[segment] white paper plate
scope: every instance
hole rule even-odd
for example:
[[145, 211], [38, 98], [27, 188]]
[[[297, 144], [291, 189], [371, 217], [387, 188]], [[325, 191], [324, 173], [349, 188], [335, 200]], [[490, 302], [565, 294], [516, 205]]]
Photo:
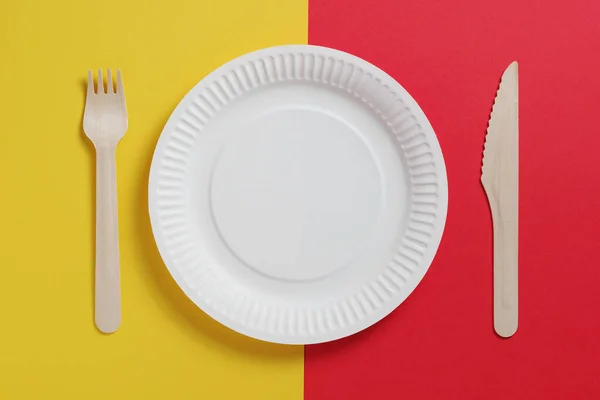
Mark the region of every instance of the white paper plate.
[[243, 334], [266, 341], [290, 344], [308, 344], [333, 340], [353, 334], [379, 321], [396, 307], [413, 291], [428, 269], [441, 239], [447, 208], [447, 180], [442, 154], [432, 127], [418, 105], [396, 81], [372, 64], [346, 53], [317, 46], [293, 45], [269, 48], [246, 54], [218, 68], [195, 86], [175, 109], [158, 141], [150, 172], [149, 207], [153, 231], [161, 256], [175, 280], [190, 299], [214, 319]]

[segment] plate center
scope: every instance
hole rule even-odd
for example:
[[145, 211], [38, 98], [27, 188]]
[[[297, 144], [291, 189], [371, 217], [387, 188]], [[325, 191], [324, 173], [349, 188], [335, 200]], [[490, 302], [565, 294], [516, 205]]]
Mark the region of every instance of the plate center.
[[269, 277], [286, 280], [311, 280], [330, 274], [346, 265], [360, 254], [368, 244], [381, 210], [382, 188], [380, 173], [372, 153], [359, 132], [342, 119], [319, 109], [298, 106], [273, 109], [249, 121], [239, 124], [220, 153], [212, 173], [210, 194], [212, 218], [223, 242], [242, 263]]

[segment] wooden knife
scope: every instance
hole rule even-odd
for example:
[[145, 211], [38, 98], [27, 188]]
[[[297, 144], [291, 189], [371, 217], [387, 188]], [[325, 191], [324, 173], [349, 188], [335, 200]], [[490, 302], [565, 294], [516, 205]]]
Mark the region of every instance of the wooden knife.
[[505, 70], [495, 100], [488, 126], [483, 156], [483, 164], [481, 180], [488, 199], [493, 221], [493, 235], [494, 317], [494, 329], [501, 337], [510, 337], [516, 332], [518, 324], [518, 182], [519, 178], [518, 169], [518, 63], [513, 61]]

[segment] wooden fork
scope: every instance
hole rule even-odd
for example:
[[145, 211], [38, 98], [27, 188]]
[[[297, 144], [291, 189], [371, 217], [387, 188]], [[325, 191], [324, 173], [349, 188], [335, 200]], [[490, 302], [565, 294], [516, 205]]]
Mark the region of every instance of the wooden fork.
[[121, 322], [121, 303], [117, 192], [116, 179], [116, 147], [128, 128], [128, 119], [121, 73], [117, 69], [117, 79], [115, 92], [110, 68], [107, 72], [107, 89], [105, 93], [102, 72], [98, 70], [98, 91], [94, 91], [93, 71], [88, 72], [88, 83], [83, 125], [84, 131], [94, 145], [96, 152], [96, 251], [95, 274], [95, 323], [99, 330], [105, 333], [111, 333], [117, 330]]

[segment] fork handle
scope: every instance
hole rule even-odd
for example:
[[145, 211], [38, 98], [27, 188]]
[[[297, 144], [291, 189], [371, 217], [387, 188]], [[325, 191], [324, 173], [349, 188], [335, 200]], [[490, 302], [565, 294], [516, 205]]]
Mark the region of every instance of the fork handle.
[[96, 147], [96, 254], [95, 277], [95, 323], [99, 330], [105, 333], [111, 333], [117, 330], [121, 322], [120, 259], [119, 255], [118, 206], [116, 178], [116, 146]]

